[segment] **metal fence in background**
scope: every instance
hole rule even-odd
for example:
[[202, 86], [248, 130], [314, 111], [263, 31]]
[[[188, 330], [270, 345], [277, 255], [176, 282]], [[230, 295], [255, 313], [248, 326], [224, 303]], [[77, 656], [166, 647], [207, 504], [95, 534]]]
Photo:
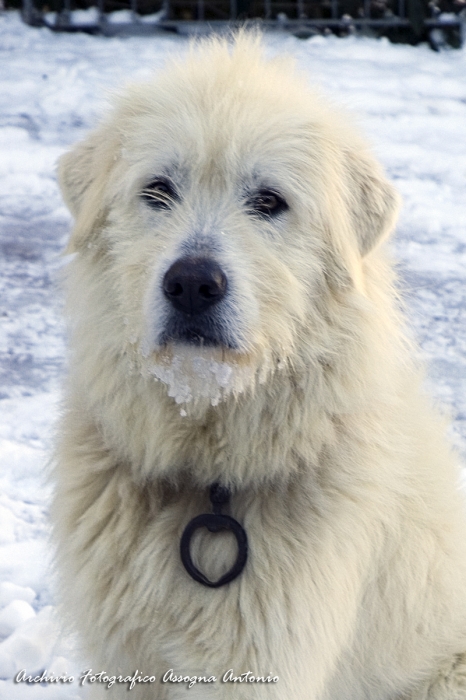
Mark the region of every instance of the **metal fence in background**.
[[122, 35], [144, 35], [166, 30], [187, 33], [205, 33], [211, 31], [220, 31], [245, 22], [287, 30], [303, 38], [322, 33], [333, 33], [339, 35], [360, 32], [377, 36], [384, 35], [395, 41], [416, 42], [427, 39], [435, 49], [446, 43], [459, 47], [465, 34], [466, 0], [23, 0], [23, 21], [34, 26], [46, 26], [55, 31], [81, 31], [109, 36]]

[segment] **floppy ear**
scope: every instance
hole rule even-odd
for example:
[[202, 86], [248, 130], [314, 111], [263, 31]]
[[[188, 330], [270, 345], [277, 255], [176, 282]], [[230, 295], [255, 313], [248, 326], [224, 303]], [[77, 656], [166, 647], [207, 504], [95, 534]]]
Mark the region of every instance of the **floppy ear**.
[[358, 243], [360, 253], [363, 257], [387, 237], [394, 227], [396, 222], [401, 200], [400, 196], [395, 189], [386, 179], [382, 169], [369, 152], [346, 152], [347, 191], [352, 224]]
[[110, 172], [116, 159], [116, 147], [115, 138], [109, 138], [107, 129], [100, 127], [70, 151], [61, 157], [58, 164], [58, 178], [64, 199], [68, 207], [75, 218], [76, 222], [65, 253], [71, 253], [76, 252], [83, 248], [102, 227], [105, 221], [108, 209], [106, 191]]

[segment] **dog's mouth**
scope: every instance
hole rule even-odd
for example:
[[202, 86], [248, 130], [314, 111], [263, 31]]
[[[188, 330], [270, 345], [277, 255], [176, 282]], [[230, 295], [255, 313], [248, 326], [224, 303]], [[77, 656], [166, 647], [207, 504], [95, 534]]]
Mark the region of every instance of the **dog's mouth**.
[[168, 345], [187, 345], [197, 347], [224, 348], [230, 350], [238, 351], [239, 347], [228, 327], [219, 320], [207, 314], [202, 318], [197, 317], [191, 321], [189, 317], [173, 312], [167, 320], [164, 328], [158, 338], [158, 343], [159, 347], [164, 347]]

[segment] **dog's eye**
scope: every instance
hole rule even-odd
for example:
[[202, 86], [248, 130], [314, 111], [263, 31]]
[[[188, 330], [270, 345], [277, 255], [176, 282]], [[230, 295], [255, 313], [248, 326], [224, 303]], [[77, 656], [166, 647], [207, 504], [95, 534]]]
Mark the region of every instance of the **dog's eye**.
[[173, 186], [170, 181], [164, 178], [157, 178], [147, 185], [140, 193], [141, 198], [150, 206], [155, 209], [169, 209], [178, 198], [178, 196]]
[[288, 205], [284, 198], [275, 191], [263, 189], [258, 192], [248, 200], [248, 207], [252, 213], [258, 214], [262, 216], [266, 216], [275, 217], [288, 209]]

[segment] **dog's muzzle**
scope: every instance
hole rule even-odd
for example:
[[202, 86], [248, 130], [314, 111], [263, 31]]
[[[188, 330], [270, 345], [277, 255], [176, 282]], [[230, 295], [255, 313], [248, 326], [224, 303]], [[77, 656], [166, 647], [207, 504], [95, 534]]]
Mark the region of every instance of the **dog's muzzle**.
[[161, 344], [171, 341], [204, 346], [220, 346], [233, 347], [222, 314], [220, 303], [226, 298], [228, 290], [228, 280], [225, 273], [217, 262], [211, 258], [203, 256], [186, 256], [175, 261], [164, 275], [162, 283], [163, 294], [171, 306], [164, 331], [160, 340]]

